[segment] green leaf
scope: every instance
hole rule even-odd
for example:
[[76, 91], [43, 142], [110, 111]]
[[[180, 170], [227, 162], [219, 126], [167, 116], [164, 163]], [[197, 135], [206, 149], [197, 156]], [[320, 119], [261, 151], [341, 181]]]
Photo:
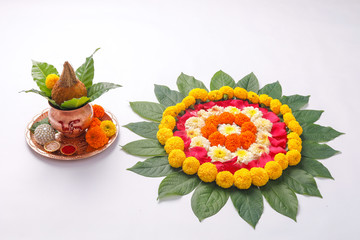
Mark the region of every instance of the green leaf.
[[309, 101], [310, 96], [309, 95], [307, 96], [298, 95], [296, 94], [297, 95], [286, 96], [282, 96], [282, 99], [281, 97], [280, 101], [282, 104], [286, 104], [294, 111], [298, 110], [305, 106]]
[[213, 90], [217, 90], [224, 86], [228, 86], [234, 88], [235, 86], [235, 82], [231, 76], [220, 70], [213, 76], [210, 83], [210, 87], [211, 91]]
[[343, 133], [337, 131], [330, 127], [326, 127], [315, 124], [307, 124], [303, 126], [303, 132], [301, 136], [303, 140], [308, 140], [318, 142], [326, 142], [334, 139], [339, 136], [343, 134]]
[[229, 197], [229, 191], [218, 186], [214, 183], [204, 183], [202, 182], [196, 189], [192, 196], [191, 201], [191, 206], [194, 213], [200, 221], [215, 214], [219, 212], [226, 203]]
[[133, 111], [143, 118], [146, 119], [157, 122], [160, 122], [162, 118], [162, 115], [165, 109], [166, 109], [165, 106], [162, 105], [157, 103], [141, 101], [136, 101], [138, 102], [130, 102], [130, 105]]
[[306, 171], [299, 169], [290, 167], [290, 168], [283, 172], [284, 181], [291, 189], [297, 193], [305, 195], [321, 197], [322, 198], [316, 183], [312, 175], [308, 174]]
[[279, 82], [278, 81], [273, 83], [265, 85], [262, 89], [259, 90], [258, 94], [266, 94], [273, 98], [274, 99], [280, 99], [282, 95], [282, 88]]
[[126, 169], [146, 177], [161, 177], [166, 176], [173, 172], [178, 171], [177, 170], [171, 167], [168, 162], [168, 157], [166, 156], [158, 156], [150, 158], [142, 162], [137, 162], [133, 167]]
[[53, 74], [60, 75], [54, 66], [44, 62], [39, 62], [32, 60], [32, 75], [33, 79], [37, 84], [40, 90], [46, 94], [46, 96], [50, 97], [51, 95], [51, 90], [47, 88], [45, 84], [46, 78], [49, 74]]
[[151, 122], [147, 122], [143, 121], [145, 122], [140, 122], [130, 123], [124, 126], [133, 132], [145, 138], [153, 139], [157, 139], [157, 133], [159, 129], [158, 128], [159, 124], [157, 123]]
[[254, 187], [252, 187], [246, 190], [240, 190], [236, 189], [232, 191], [230, 196], [234, 206], [238, 212], [240, 216], [254, 228], [258, 222], [263, 212], [264, 207], [263, 204], [263, 198], [261, 193], [259, 189]]
[[321, 116], [324, 111], [322, 110], [301, 110], [293, 112], [293, 114], [297, 121], [301, 124], [309, 123], [313, 123], [317, 121]]
[[45, 92], [34, 89], [29, 89], [31, 90], [24, 90], [20, 92], [30, 93], [29, 92], [38, 94], [45, 98], [52, 104], [56, 107], [60, 108], [60, 106], [53, 100], [49, 97], [47, 96]]
[[196, 176], [191, 176], [186, 174], [182, 172], [175, 172], [170, 174], [160, 183], [158, 191], [158, 199], [159, 199], [170, 196], [182, 196], [187, 194], [191, 192], [199, 185], [200, 181], [200, 179]]
[[36, 122], [33, 124], [32, 125], [29, 130], [30, 130], [33, 134], [37, 126], [41, 125], [42, 124], [48, 124], [50, 125], [48, 117], [47, 117], [43, 119], [37, 122]]
[[259, 83], [257, 78], [253, 72], [251, 72], [251, 73], [245, 76], [245, 77], [238, 81], [239, 82], [235, 85], [237, 86], [246, 89], [248, 91], [252, 91], [256, 93], [258, 92], [259, 88]]
[[86, 97], [83, 97], [79, 98], [74, 98], [70, 100], [66, 101], [61, 104], [61, 108], [64, 109], [75, 109], [80, 107], [89, 102], [90, 98]]
[[92, 55], [87, 58], [86, 59], [85, 63], [84, 63], [76, 70], [76, 74], [79, 80], [84, 83], [84, 84], [87, 89], [92, 86], [92, 82], [94, 77], [94, 64], [93, 55], [101, 48], [97, 48]]
[[121, 85], [112, 83], [103, 82], [99, 82], [91, 86], [88, 90], [88, 94], [87, 94], [90, 99], [90, 101], [93, 101], [108, 91], [116, 88], [121, 87]]
[[166, 153], [163, 146], [156, 140], [150, 139], [142, 139], [144, 140], [139, 140], [131, 142], [122, 147], [123, 150], [128, 153], [132, 155], [141, 156], [149, 156], [147, 157], [154, 156], [164, 156], [167, 154]]
[[302, 144], [302, 149], [301, 154], [306, 157], [316, 159], [325, 159], [330, 157], [336, 154], [337, 153], [339, 153], [339, 151], [335, 150], [326, 144], [320, 144], [315, 142], [309, 141], [303, 141]]
[[273, 209], [281, 214], [286, 216], [296, 221], [296, 217], [298, 209], [298, 201], [296, 195], [293, 190], [288, 187], [281, 179], [282, 177], [274, 181], [270, 181], [264, 186], [260, 188], [263, 195], [269, 204]]
[[157, 98], [159, 102], [160, 103], [166, 107], [173, 106], [182, 101], [184, 97], [180, 92], [172, 90], [166, 86], [160, 85], [156, 85], [155, 83], [155, 87], [154, 91]]
[[323, 164], [318, 161], [317, 160], [305, 157], [302, 157], [301, 161], [300, 162], [297, 166], [299, 168], [304, 170], [310, 174], [315, 177], [320, 177], [333, 179], [333, 178], [329, 171]]
[[177, 80], [177, 85], [180, 92], [185, 96], [187, 96], [191, 90], [195, 88], [199, 88], [204, 89], [208, 91], [208, 90], [204, 84], [204, 83], [196, 79], [192, 76], [189, 76], [183, 73], [181, 73]]

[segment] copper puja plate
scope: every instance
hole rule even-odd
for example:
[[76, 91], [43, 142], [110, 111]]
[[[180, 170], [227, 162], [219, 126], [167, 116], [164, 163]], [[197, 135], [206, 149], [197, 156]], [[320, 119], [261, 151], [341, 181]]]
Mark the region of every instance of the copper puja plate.
[[108, 111], [105, 111], [105, 115], [100, 119], [102, 121], [107, 120], [111, 120], [116, 126], [117, 130], [115, 134], [109, 140], [107, 144], [100, 148], [96, 149], [90, 147], [87, 143], [85, 139], [85, 133], [75, 138], [66, 138], [63, 134], [58, 132], [55, 136], [56, 136], [55, 140], [61, 144], [61, 147], [67, 144], [71, 144], [76, 146], [77, 150], [74, 154], [69, 156], [63, 154], [58, 150], [54, 152], [47, 152], [42, 145], [38, 144], [35, 140], [34, 135], [30, 130], [31, 126], [35, 123], [44, 119], [48, 117], [48, 113], [49, 109], [45, 109], [43, 112], [35, 116], [32, 120], [27, 126], [25, 134], [26, 141], [32, 150], [43, 156], [54, 159], [61, 160], [75, 160], [87, 158], [98, 154], [102, 152], [108, 148], [114, 142], [118, 135], [119, 127], [118, 121], [114, 115]]

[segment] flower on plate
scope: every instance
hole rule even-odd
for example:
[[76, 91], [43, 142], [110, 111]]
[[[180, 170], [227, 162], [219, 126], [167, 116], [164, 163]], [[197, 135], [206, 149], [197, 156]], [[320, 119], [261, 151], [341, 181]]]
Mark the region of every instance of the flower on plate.
[[255, 134], [249, 131], [245, 131], [247, 132], [242, 132], [240, 135], [240, 139], [242, 147], [242, 148], [247, 149], [255, 142], [256, 138]]
[[104, 120], [106, 121], [102, 121], [100, 126], [101, 128], [105, 133], [107, 137], [111, 137], [112, 136], [116, 133], [117, 129], [115, 124], [112, 121], [108, 120]]
[[288, 142], [288, 149], [291, 150], [296, 150], [300, 152], [301, 152], [302, 148], [302, 146], [301, 142], [295, 139], [289, 139]]
[[191, 105], [195, 104], [196, 100], [193, 96], [186, 96], [182, 101], [182, 103], [184, 103], [186, 108], [190, 107]]
[[283, 116], [284, 121], [287, 126], [292, 120], [296, 120], [292, 113], [288, 112], [289, 113], [285, 113]]
[[263, 116], [262, 112], [257, 108], [255, 108], [251, 106], [249, 107], [247, 107], [243, 108], [242, 113], [249, 117], [253, 122], [257, 119]]
[[224, 135], [217, 131], [213, 133], [209, 136], [208, 140], [210, 141], [210, 145], [212, 146], [216, 146], [220, 145], [223, 146], [225, 144], [226, 138]]
[[301, 159], [301, 155], [299, 151], [295, 150], [291, 150], [286, 153], [286, 157], [288, 161], [288, 163], [290, 166], [294, 166], [298, 164], [299, 163]]
[[157, 138], [160, 143], [160, 144], [165, 145], [166, 141], [170, 138], [173, 137], [173, 131], [171, 129], [165, 128], [161, 128], [157, 133]]
[[273, 99], [272, 101], [271, 99], [270, 106], [271, 111], [275, 113], [275, 114], [279, 114], [280, 112], [280, 108], [282, 104], [281, 103], [278, 99]]
[[250, 188], [250, 187], [252, 183], [252, 178], [249, 170], [245, 168], [243, 168], [241, 169], [236, 171], [234, 175], [234, 185], [239, 189], [246, 189]]
[[186, 129], [190, 129], [201, 128], [205, 126], [205, 122], [202, 118], [198, 117], [190, 117], [185, 123], [185, 127]]
[[234, 94], [236, 98], [242, 99], [245, 100], [247, 98], [248, 94], [247, 90], [243, 89], [245, 88], [236, 87], [234, 90]]
[[271, 132], [272, 126], [273, 125], [272, 122], [267, 119], [263, 118], [259, 118], [254, 121], [254, 124], [258, 130], [258, 131], [262, 131]]
[[208, 162], [201, 164], [198, 170], [198, 175], [200, 179], [204, 182], [213, 182], [216, 178], [217, 173], [218, 173], [217, 169], [215, 165], [209, 162]]
[[234, 177], [232, 173], [228, 171], [221, 171], [223, 172], [219, 172], [216, 177], [216, 184], [221, 187], [224, 188], [229, 188], [233, 185], [234, 181]]
[[213, 115], [219, 115], [224, 112], [224, 108], [220, 106], [214, 105], [216, 106], [211, 107], [213, 108], [208, 109], [208, 112], [212, 114]]
[[105, 112], [103, 107], [99, 105], [95, 104], [93, 106], [92, 104], [93, 113], [93, 117], [100, 118], [100, 119], [104, 116]]
[[260, 158], [261, 155], [265, 153], [269, 154], [269, 148], [263, 145], [264, 144], [259, 144], [255, 143], [251, 145], [248, 149], [248, 151], [255, 155], [258, 158]]
[[161, 121], [159, 125], [159, 129], [164, 128], [168, 128], [172, 130], [173, 130], [176, 125], [176, 121], [175, 118], [169, 115], [165, 116], [164, 116]]
[[197, 128], [195, 129], [187, 129], [186, 132], [188, 137], [192, 138], [196, 137], [201, 136], [201, 130]]
[[218, 127], [218, 131], [225, 136], [227, 136], [233, 134], [240, 134], [241, 132], [241, 128], [235, 124], [220, 124]]
[[182, 168], [184, 172], [185, 173], [189, 175], [193, 175], [193, 174], [197, 173], [198, 170], [200, 166], [200, 162], [194, 157], [189, 157], [185, 159], [183, 163]]
[[265, 169], [270, 179], [274, 180], [278, 178], [282, 175], [282, 169], [281, 165], [274, 161], [270, 161], [268, 162], [267, 162], [264, 169]]
[[268, 182], [269, 178], [269, 177], [265, 169], [263, 168], [258, 167], [254, 167], [250, 169], [250, 173], [252, 178], [252, 184], [259, 187], [263, 186]]
[[272, 101], [273, 99], [271, 97], [266, 94], [261, 94], [259, 97], [259, 103], [263, 104], [268, 107], [270, 106], [271, 99]]
[[222, 146], [212, 146], [214, 147], [210, 147], [209, 150], [208, 154], [212, 159], [214, 161], [224, 162], [229, 160], [232, 159], [232, 155], [230, 151], [226, 148]]
[[286, 104], [285, 104], [281, 106], [280, 109], [280, 113], [283, 115], [287, 113], [292, 113], [292, 111], [288, 105]]
[[243, 123], [243, 124], [241, 128], [241, 132], [242, 131], [244, 132], [249, 131], [255, 134], [257, 133], [257, 128], [254, 124], [253, 122], [247, 122]]
[[255, 104], [259, 103], [259, 97], [255, 92], [249, 91], [248, 94], [247, 98], [253, 103]]
[[201, 128], [201, 134], [204, 136], [202, 137], [208, 138], [210, 135], [218, 130], [216, 126], [212, 124], [206, 124], [205, 126]]
[[105, 145], [108, 141], [109, 140], [105, 133], [99, 126], [95, 126], [95, 127], [90, 128], [87, 132], [85, 136], [86, 142], [92, 147], [96, 149], [101, 147]]
[[241, 112], [238, 108], [231, 106], [229, 106], [225, 108], [224, 111], [227, 112], [228, 112], [234, 115], [241, 113]]
[[194, 89], [193, 89], [189, 92], [189, 96], [193, 96], [195, 99], [199, 99], [204, 102], [206, 101], [208, 97], [208, 93], [205, 89], [196, 88]]
[[300, 136], [302, 134], [303, 130], [299, 123], [300, 122], [295, 121], [297, 120], [293, 120], [289, 122], [288, 127], [290, 130], [296, 133]]
[[97, 118], [93, 118], [90, 124], [89, 128], [97, 126], [100, 126], [101, 124], [101, 120], [100, 120]]
[[236, 114], [235, 117], [234, 121], [237, 125], [241, 127], [243, 123], [251, 121], [250, 120], [250, 118], [246, 115], [242, 113], [238, 113], [240, 114]]
[[288, 166], [288, 161], [286, 155], [283, 153], [279, 153], [275, 155], [274, 160], [276, 162], [281, 166], [284, 171]]
[[163, 117], [168, 116], [176, 117], [179, 113], [178, 108], [175, 106], [172, 106], [168, 107], [164, 110], [163, 115]]
[[220, 94], [227, 95], [228, 100], [229, 99], [232, 99], [234, 96], [234, 89], [228, 86], [224, 86], [222, 87], [218, 90], [222, 93]]
[[171, 151], [168, 157], [168, 161], [171, 166], [175, 168], [177, 168], [181, 167], [183, 163], [186, 158], [186, 156], [184, 152], [182, 150], [178, 149], [175, 149]]
[[211, 101], [217, 101], [222, 99], [223, 95], [219, 90], [212, 90], [214, 91], [210, 91], [208, 94], [208, 99]]
[[166, 141], [164, 148], [165, 150], [168, 154], [173, 150], [176, 149], [184, 150], [184, 142], [180, 137], [174, 136], [170, 138]]
[[234, 152], [239, 148], [241, 147], [241, 142], [240, 135], [238, 134], [231, 134], [227, 136], [226, 137], [225, 146], [229, 151]]
[[256, 159], [255, 155], [252, 153], [246, 150], [238, 148], [233, 154], [233, 157], [237, 157], [237, 162], [240, 163], [248, 164], [250, 162]]
[[210, 144], [209, 140], [201, 136], [198, 136], [193, 138], [192, 137], [190, 145], [191, 149], [193, 147], [202, 147], [206, 149], [207, 150], [209, 149], [210, 145]]

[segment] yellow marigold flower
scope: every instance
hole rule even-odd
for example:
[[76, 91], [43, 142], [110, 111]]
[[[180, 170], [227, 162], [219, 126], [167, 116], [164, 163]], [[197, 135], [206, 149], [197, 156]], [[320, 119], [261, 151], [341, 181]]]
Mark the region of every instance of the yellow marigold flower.
[[205, 89], [195, 88], [196, 89], [192, 89], [189, 93], [189, 96], [193, 96], [195, 99], [199, 99], [204, 102], [207, 100], [208, 96], [208, 94], [206, 90]]
[[296, 120], [292, 113], [285, 113], [283, 116], [284, 121], [286, 125], [288, 125], [290, 121], [295, 120]]
[[225, 93], [228, 97], [228, 99], [232, 99], [234, 96], [234, 89], [228, 86], [224, 86], [222, 87], [218, 90], [222, 93], [221, 94], [225, 95]]
[[173, 133], [171, 129], [167, 128], [161, 128], [157, 133], [157, 138], [160, 143], [160, 144], [164, 145], [169, 138], [173, 137]]
[[284, 171], [288, 166], [288, 161], [286, 155], [282, 153], [279, 153], [275, 155], [274, 160], [276, 162], [281, 166]]
[[176, 149], [184, 150], [184, 144], [183, 140], [180, 137], [174, 136], [170, 138], [166, 141], [164, 148], [165, 150], [168, 154], [173, 150]]
[[299, 123], [295, 120], [291, 120], [293, 121], [290, 121], [288, 125], [287, 124], [288, 127], [291, 131], [296, 133], [300, 136], [302, 134], [303, 130]]
[[259, 96], [254, 92], [250, 91], [249, 93], [248, 91], [248, 95], [247, 97], [251, 102], [256, 104], [259, 103]]
[[159, 129], [164, 128], [168, 128], [172, 130], [173, 130], [176, 124], [176, 121], [174, 117], [169, 115], [163, 117], [160, 124], [159, 125]]
[[185, 174], [191, 175], [195, 174], [198, 170], [200, 166], [200, 162], [194, 157], [189, 157], [185, 159], [183, 163], [182, 168]]
[[186, 156], [184, 152], [182, 150], [178, 149], [175, 149], [171, 151], [168, 157], [168, 161], [171, 167], [177, 168], [181, 167], [183, 163], [186, 158]]
[[272, 101], [273, 99], [271, 97], [266, 94], [261, 94], [259, 97], [259, 103], [263, 104], [268, 107], [270, 106], [271, 99]]
[[287, 140], [294, 139], [300, 142], [301, 144], [302, 142], [302, 140], [297, 133], [293, 132], [291, 132], [287, 135], [287, 139], [289, 139]]
[[182, 101], [185, 105], [186, 108], [190, 107], [191, 105], [195, 104], [196, 100], [193, 96], [189, 96], [185, 97]]
[[59, 80], [59, 76], [58, 76], [55, 74], [50, 74], [46, 77], [45, 84], [48, 89], [52, 89], [57, 81]]
[[286, 157], [290, 166], [294, 166], [298, 164], [299, 163], [301, 159], [301, 155], [299, 151], [295, 150], [291, 150], [286, 153]]
[[185, 104], [181, 102], [182, 103], [177, 103], [175, 107], [177, 108], [178, 113], [179, 113], [185, 110], [186, 108]]
[[236, 171], [234, 175], [234, 184], [237, 188], [242, 189], [246, 189], [250, 188], [252, 182], [252, 178], [249, 170], [245, 168], [243, 168], [241, 169]]
[[163, 117], [168, 116], [176, 117], [178, 114], [179, 113], [177, 108], [175, 107], [177, 106], [169, 106], [171, 107], [167, 107], [164, 111], [163, 113]]
[[233, 185], [234, 181], [234, 177], [232, 173], [228, 171], [221, 171], [223, 172], [219, 172], [216, 177], [216, 184], [221, 187], [224, 188], [229, 188]]
[[248, 94], [247, 90], [243, 89], [245, 88], [236, 87], [234, 90], [234, 94], [236, 98], [242, 99], [245, 100], [247, 98]]
[[265, 168], [264, 168], [268, 175], [270, 179], [274, 180], [278, 178], [282, 175], [282, 169], [281, 165], [274, 161], [270, 161], [266, 163]]
[[283, 115], [287, 113], [292, 113], [292, 111], [290, 107], [286, 104], [285, 104], [281, 106], [280, 109], [280, 113]]
[[271, 99], [270, 106], [271, 111], [275, 113], [275, 114], [279, 114], [280, 112], [280, 108], [282, 104], [281, 103], [278, 99], [273, 99], [272, 101]]
[[116, 132], [117, 131], [116, 126], [112, 121], [106, 120], [101, 122], [100, 127], [105, 133], [108, 138], [114, 135]]
[[208, 94], [208, 99], [212, 101], [214, 101], [221, 100], [223, 96], [223, 94], [218, 90], [212, 90], [214, 91], [210, 91]]
[[300, 152], [301, 152], [302, 148], [302, 146], [301, 142], [297, 141], [299, 140], [293, 139], [289, 139], [287, 145], [288, 143], [288, 149], [291, 150], [296, 150]]
[[269, 177], [267, 173], [264, 168], [256, 167], [252, 167], [254, 168], [251, 168], [250, 172], [252, 179], [252, 184], [259, 187], [263, 186], [268, 182], [269, 178]]
[[201, 180], [205, 182], [213, 182], [216, 178], [217, 173], [218, 173], [217, 169], [215, 165], [209, 162], [207, 162], [201, 165], [200, 166], [198, 170], [198, 175]]

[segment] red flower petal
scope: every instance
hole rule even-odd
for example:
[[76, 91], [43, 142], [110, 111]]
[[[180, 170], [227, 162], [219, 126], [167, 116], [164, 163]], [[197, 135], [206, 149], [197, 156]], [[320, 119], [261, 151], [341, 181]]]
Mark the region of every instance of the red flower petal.
[[276, 122], [278, 123], [273, 123], [273, 124], [271, 132], [273, 138], [281, 138], [287, 135], [286, 129], [284, 128], [286, 128], [286, 124], [282, 122]]
[[184, 142], [184, 146], [185, 148], [189, 148], [191, 142], [191, 138], [188, 137], [186, 131], [175, 131], [173, 135], [176, 136], [180, 137]]
[[276, 147], [280, 147], [285, 148], [286, 146], [287, 140], [286, 136], [285, 138], [277, 138], [279, 139], [275, 138], [269, 137], [268, 138], [272, 146]]
[[269, 148], [270, 153], [269, 151], [269, 154], [273, 159], [274, 157], [277, 153], [282, 153], [286, 154], [286, 150], [284, 148], [271, 146]]
[[263, 114], [263, 118], [267, 119], [273, 123], [279, 122], [280, 120], [278, 116], [274, 113], [270, 111], [267, 111], [269, 112]]
[[194, 147], [190, 149], [185, 149], [185, 153], [186, 157], [194, 157], [199, 160], [200, 164], [202, 164], [206, 162], [210, 162], [212, 158], [208, 157], [206, 149], [202, 147]]

